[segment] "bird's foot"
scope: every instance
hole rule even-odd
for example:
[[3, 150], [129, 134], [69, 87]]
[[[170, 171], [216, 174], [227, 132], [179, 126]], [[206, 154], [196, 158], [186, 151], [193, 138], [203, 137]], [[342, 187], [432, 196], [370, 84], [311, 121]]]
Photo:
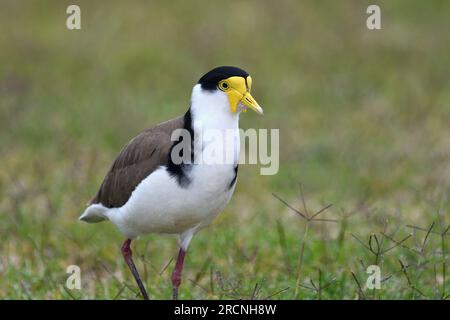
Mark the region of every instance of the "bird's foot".
[[178, 287], [174, 287], [173, 290], [172, 295], [172, 299], [174, 300], [178, 300]]
[[132, 251], [130, 246], [131, 242], [131, 239], [127, 239], [124, 243], [122, 247], [122, 252], [123, 256], [133, 275], [137, 283], [144, 300], [149, 300], [149, 297], [140, 277], [133, 260], [132, 257]]

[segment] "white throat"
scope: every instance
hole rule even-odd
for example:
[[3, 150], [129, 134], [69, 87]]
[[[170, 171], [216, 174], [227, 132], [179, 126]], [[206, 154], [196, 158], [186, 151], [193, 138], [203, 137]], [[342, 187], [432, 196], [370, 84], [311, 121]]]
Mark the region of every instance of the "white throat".
[[[211, 91], [203, 90], [199, 83], [193, 87], [191, 102], [192, 127], [194, 131], [194, 146], [197, 150], [201, 150], [206, 160], [213, 157], [216, 164], [234, 164], [238, 162], [240, 149], [239, 126], [239, 116], [240, 112], [232, 113], [227, 94], [219, 90]], [[221, 162], [222, 157], [225, 160]], [[221, 149], [222, 152], [216, 151]]]
[[193, 122], [201, 122], [204, 128], [221, 129], [234, 129], [238, 128], [239, 116], [239, 112], [233, 113], [231, 110], [227, 94], [219, 90], [211, 91], [203, 90], [200, 84], [196, 84], [193, 89], [191, 99], [191, 109]]

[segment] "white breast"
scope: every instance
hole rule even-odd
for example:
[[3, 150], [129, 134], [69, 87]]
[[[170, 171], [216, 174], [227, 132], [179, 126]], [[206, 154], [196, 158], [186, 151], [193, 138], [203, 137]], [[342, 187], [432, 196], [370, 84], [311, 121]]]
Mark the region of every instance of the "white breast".
[[193, 167], [189, 175], [191, 182], [187, 188], [181, 187], [175, 178], [170, 176], [164, 167], [158, 169], [140, 183], [132, 194], [127, 203], [110, 216], [111, 221], [116, 224], [123, 233], [130, 237], [154, 232], [159, 233], [181, 233], [196, 226], [201, 227], [208, 225], [224, 208], [231, 198], [235, 185], [228, 187], [234, 176], [234, 170], [231, 165], [221, 166], [199, 165]]

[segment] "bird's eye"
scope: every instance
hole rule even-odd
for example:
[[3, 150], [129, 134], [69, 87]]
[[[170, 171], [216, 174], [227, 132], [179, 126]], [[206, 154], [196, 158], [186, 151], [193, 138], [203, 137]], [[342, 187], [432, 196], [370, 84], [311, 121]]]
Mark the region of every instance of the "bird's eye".
[[224, 81], [219, 83], [219, 88], [220, 90], [225, 91], [229, 89], [229, 84], [226, 82]]

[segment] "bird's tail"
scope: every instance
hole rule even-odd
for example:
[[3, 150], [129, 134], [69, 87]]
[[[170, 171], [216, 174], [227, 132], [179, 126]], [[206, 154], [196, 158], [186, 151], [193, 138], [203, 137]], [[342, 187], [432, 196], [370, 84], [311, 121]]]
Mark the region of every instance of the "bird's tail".
[[93, 204], [89, 206], [79, 218], [79, 220], [90, 223], [97, 223], [108, 219], [107, 213], [109, 209], [101, 204]]

